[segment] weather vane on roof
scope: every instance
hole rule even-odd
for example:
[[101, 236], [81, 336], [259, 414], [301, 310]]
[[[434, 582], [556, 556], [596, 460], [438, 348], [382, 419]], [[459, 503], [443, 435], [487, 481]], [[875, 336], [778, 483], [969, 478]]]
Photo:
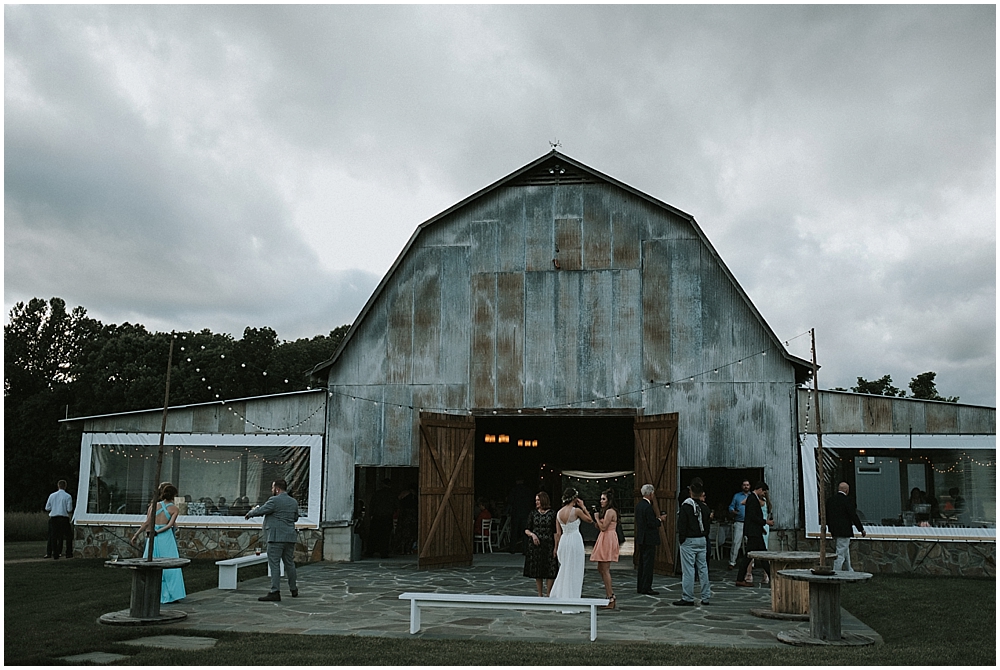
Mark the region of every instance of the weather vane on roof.
[[551, 148], [554, 149], [558, 148], [562, 146], [560, 141], [558, 139], [551, 141], [549, 141], [549, 143]]

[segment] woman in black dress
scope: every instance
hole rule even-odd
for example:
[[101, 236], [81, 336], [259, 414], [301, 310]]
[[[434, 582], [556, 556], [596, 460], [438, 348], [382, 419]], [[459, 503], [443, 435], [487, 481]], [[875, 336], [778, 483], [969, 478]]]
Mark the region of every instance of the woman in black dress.
[[555, 556], [554, 547], [554, 540], [556, 517], [556, 511], [551, 508], [549, 496], [543, 491], [535, 495], [535, 509], [531, 512], [525, 532], [529, 542], [525, 558], [524, 576], [535, 578], [539, 597], [543, 597], [543, 580], [547, 581], [547, 591], [551, 591], [552, 585], [558, 571], [558, 561]]

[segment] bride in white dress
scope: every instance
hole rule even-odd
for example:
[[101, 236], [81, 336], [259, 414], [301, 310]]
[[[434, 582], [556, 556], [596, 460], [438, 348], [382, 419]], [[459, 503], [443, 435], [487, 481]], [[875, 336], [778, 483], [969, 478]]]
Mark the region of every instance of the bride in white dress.
[[583, 539], [579, 529], [581, 520], [593, 523], [592, 518], [575, 489], [571, 487], [565, 490], [562, 497], [563, 506], [557, 514], [554, 551], [559, 563], [558, 573], [550, 590], [549, 597], [558, 598], [581, 598], [582, 586], [584, 576], [585, 556]]

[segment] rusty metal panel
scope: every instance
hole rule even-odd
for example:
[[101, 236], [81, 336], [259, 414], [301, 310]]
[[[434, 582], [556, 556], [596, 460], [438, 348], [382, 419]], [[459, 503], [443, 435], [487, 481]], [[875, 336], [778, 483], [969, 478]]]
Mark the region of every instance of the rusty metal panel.
[[603, 191], [592, 188], [586, 191], [584, 195], [584, 214], [582, 222], [582, 237], [583, 243], [582, 268], [588, 270], [602, 270], [611, 268], [612, 237], [611, 222]]
[[[642, 276], [639, 270], [612, 271], [612, 297], [611, 301], [612, 331], [612, 382], [608, 390], [618, 394], [640, 388], [642, 383]], [[614, 399], [614, 405], [621, 407], [635, 406], [635, 401], [627, 397], [619, 397]]]
[[470, 368], [471, 377], [470, 382], [472, 404], [477, 407], [492, 407], [495, 403], [494, 389], [496, 385], [495, 372], [496, 346], [496, 275], [491, 273], [471, 275], [472, 332], [471, 337]]
[[582, 273], [574, 272], [555, 272], [555, 302], [554, 329], [555, 357], [552, 383], [552, 402], [561, 404], [578, 400], [578, 378], [580, 374], [578, 367], [578, 358], [580, 291]]
[[899, 399], [903, 402], [894, 399], [892, 405], [893, 433], [923, 433], [927, 431], [925, 408], [925, 403], [915, 402]]
[[[822, 430], [828, 433], [853, 433], [866, 431], [868, 409], [865, 403], [864, 397], [855, 395], [847, 396], [820, 393]], [[816, 431], [815, 415], [810, 420], [811, 433]]]
[[338, 422], [338, 436], [342, 427], [347, 431], [344, 435], [348, 436], [353, 443], [357, 465], [380, 465], [382, 461], [382, 447], [384, 426], [383, 417], [383, 386], [348, 386], [338, 389], [354, 398], [343, 403], [345, 418], [350, 421]]
[[555, 256], [554, 226], [552, 213], [553, 209], [553, 195], [551, 187], [535, 187], [520, 188], [524, 193], [525, 239], [525, 268], [528, 272], [552, 270]]
[[497, 238], [498, 222], [494, 219], [484, 221], [472, 221], [468, 224], [470, 235], [470, 270], [473, 274], [497, 272]]
[[469, 278], [469, 249], [464, 247], [452, 247], [442, 250], [440, 282], [441, 296], [441, 347], [438, 353], [441, 382], [468, 384], [470, 372], [470, 357], [471, 335], [470, 308], [471, 290]]
[[413, 283], [411, 263], [403, 263], [397, 270], [396, 276], [387, 296], [387, 315], [388, 319], [387, 346], [387, 361], [388, 373], [385, 380], [388, 383], [407, 383], [411, 380], [413, 319]]
[[499, 203], [499, 221], [497, 234], [498, 242], [497, 252], [498, 256], [497, 271], [502, 272], [523, 272], [525, 268], [526, 236], [525, 205], [523, 195], [520, 189], [512, 189], [504, 192], [504, 196]]
[[962, 433], [983, 434], [996, 434], [996, 408], [964, 406], [959, 406], [959, 418], [960, 428]]
[[[861, 401], [862, 409], [862, 419], [865, 432], [888, 433], [892, 431], [892, 399], [874, 396], [864, 396]], [[830, 396], [823, 396], [823, 401], [827, 400]], [[828, 432], [824, 425], [823, 431]]]
[[[615, 309], [613, 299], [613, 288], [614, 272], [605, 271], [583, 273], [579, 303], [578, 360], [578, 376], [575, 388], [577, 397], [584, 400], [607, 396], [612, 386], [613, 336], [613, 313]], [[600, 401], [591, 406], [604, 406], [614, 404]]]
[[[665, 377], [649, 377], [658, 381], [668, 381], [680, 374], [697, 374], [717, 365], [717, 361], [710, 360], [705, 354], [702, 332], [703, 321], [701, 287], [701, 246], [699, 242], [684, 240], [673, 240], [668, 243], [670, 257], [669, 302], [670, 318], [670, 360], [673, 364]], [[675, 363], [685, 359], [689, 362], [682, 368]]]
[[556, 359], [555, 326], [556, 305], [555, 296], [555, 284], [558, 272], [530, 272], [525, 275], [525, 336], [524, 405], [531, 407], [538, 407], [551, 401], [554, 380], [560, 375]]
[[553, 204], [554, 208], [553, 215], [555, 219], [573, 218], [577, 219], [581, 219], [583, 215], [583, 195], [584, 189], [589, 187], [578, 185], [557, 185], [548, 187], [553, 190], [554, 200]]
[[384, 389], [384, 401], [382, 410], [384, 427], [380, 465], [389, 466], [408, 466], [412, 459], [412, 416], [414, 412], [412, 405], [412, 385], [386, 385]]
[[642, 309], [643, 379], [669, 380], [671, 376], [671, 313], [669, 301], [671, 294], [671, 265], [672, 257], [669, 245], [659, 241], [648, 241], [643, 244], [642, 253]]
[[556, 258], [559, 263], [559, 269], [566, 271], [581, 270], [582, 254], [581, 241], [581, 219], [555, 219], [555, 242]]
[[497, 380], [496, 405], [500, 407], [522, 407], [524, 398], [524, 356], [525, 318], [524, 314], [525, 300], [524, 294], [525, 282], [523, 273], [499, 273], [497, 278], [496, 375]]
[[441, 332], [442, 310], [440, 277], [441, 267], [441, 252], [439, 248], [430, 247], [422, 250], [418, 262], [414, 264], [413, 281], [412, 383], [433, 383], [439, 380], [438, 370], [442, 359]]
[[957, 433], [959, 426], [959, 415], [958, 406], [952, 403], [934, 402], [925, 403], [926, 426], [929, 433]]
[[631, 270], [640, 269], [640, 251], [641, 243], [638, 226], [635, 218], [623, 212], [615, 211], [611, 215], [612, 255], [612, 267], [616, 269], [626, 269]]

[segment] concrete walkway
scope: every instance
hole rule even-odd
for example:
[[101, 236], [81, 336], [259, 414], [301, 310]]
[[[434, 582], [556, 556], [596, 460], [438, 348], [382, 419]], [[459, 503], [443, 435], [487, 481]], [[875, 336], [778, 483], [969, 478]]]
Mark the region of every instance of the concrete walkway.
[[[188, 618], [163, 630], [225, 631], [317, 635], [344, 635], [436, 639], [514, 640], [589, 644], [589, 615], [507, 610], [433, 609], [422, 611], [422, 632], [409, 635], [409, 602], [397, 599], [400, 592], [411, 591], [536, 595], [534, 581], [522, 576], [523, 557], [515, 554], [476, 555], [473, 567], [418, 571], [414, 556], [343, 564], [322, 562], [298, 568], [299, 597], [292, 599], [283, 580], [281, 603], [257, 602], [270, 588], [266, 577], [241, 582], [237, 591], [210, 590], [191, 594], [181, 603], [164, 606], [164, 610], [177, 609], [188, 612]], [[656, 643], [750, 648], [785, 647], [776, 637], [778, 632], [803, 628], [808, 632], [808, 622], [789, 622], [753, 617], [749, 609], [770, 606], [770, 590], [765, 588], [737, 588], [733, 583], [734, 571], [710, 570], [713, 590], [710, 606], [678, 607], [670, 604], [680, 598], [680, 579], [656, 576], [653, 588], [661, 593], [658, 597], [635, 594], [635, 574], [629, 563], [616, 565], [612, 572], [619, 609], [599, 612], [597, 643]], [[604, 597], [603, 586], [594, 565], [588, 562], [583, 591], [583, 597]], [[843, 631], [863, 634], [882, 642], [879, 635], [843, 610]]]

